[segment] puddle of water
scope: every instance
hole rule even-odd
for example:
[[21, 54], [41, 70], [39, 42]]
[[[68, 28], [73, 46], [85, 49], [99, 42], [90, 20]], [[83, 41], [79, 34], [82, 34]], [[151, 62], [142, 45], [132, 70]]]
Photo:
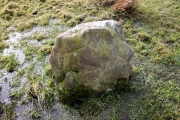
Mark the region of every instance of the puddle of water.
[[28, 106], [26, 105], [16, 105], [19, 106], [15, 108], [16, 113], [18, 117], [16, 118], [19, 120], [30, 120], [30, 119], [27, 113], [26, 113], [28, 110]]
[[25, 58], [25, 56], [23, 52], [19, 47], [20, 47], [20, 43], [19, 40], [21, 39], [22, 35], [21, 33], [16, 32], [14, 33], [10, 33], [9, 35], [9, 39], [5, 41], [7, 45], [8, 43], [9, 47], [3, 50], [3, 54], [1, 55], [6, 56], [7, 56], [11, 54], [14, 54], [16, 59], [17, 59], [17, 61], [21, 64], [24, 62]]
[[23, 63], [25, 60], [25, 56], [23, 52], [19, 49], [15, 51], [17, 52], [16, 53], [15, 56], [19, 62], [20, 64], [24, 64]]
[[81, 118], [78, 112], [77, 111], [72, 109], [73, 110], [68, 110], [64, 109], [62, 104], [58, 103], [56, 103], [50, 107], [52, 107], [51, 111], [50, 109], [43, 109], [42, 112], [43, 117], [42, 115], [41, 120], [51, 119], [52, 120], [60, 120], [58, 119], [63, 120], [80, 120]]
[[[41, 34], [48, 34], [54, 32], [52, 33], [58, 34], [56, 32], [61, 32], [66, 30], [70, 28], [67, 27], [58, 25], [58, 24], [60, 20], [58, 19], [50, 19], [50, 25], [48, 26], [38, 26], [34, 27], [31, 31], [27, 31], [19, 33], [19, 32], [10, 33], [9, 35], [9, 39], [5, 41], [9, 46], [9, 47], [3, 50], [3, 53], [0, 53], [0, 55], [4, 56], [8, 56], [9, 55], [14, 54], [16, 59], [19, 64], [18, 69], [25, 69], [25, 72], [29, 66], [30, 64], [35, 62], [35, 66], [34, 70], [32, 74], [44, 74], [43, 65], [47, 62], [49, 61], [49, 56], [47, 56], [41, 61], [37, 60], [36, 55], [34, 55], [32, 59], [28, 61], [28, 60], [25, 59], [26, 57], [23, 51], [26, 49], [26, 44], [25, 46], [21, 46], [22, 38], [25, 38], [34, 35], [35, 32], [37, 32]], [[10, 104], [11, 102], [9, 96], [11, 92], [11, 91], [19, 89], [21, 87], [26, 86], [26, 82], [27, 78], [25, 77], [28, 75], [24, 74], [22, 76], [18, 77], [18, 80], [20, 80], [20, 86], [16, 88], [12, 88], [11, 85], [16, 79], [16, 75], [18, 71], [16, 71], [12, 73], [7, 73], [7, 71], [3, 69], [0, 69], [0, 84], [2, 88], [0, 92], [0, 102], [7, 104]], [[61, 111], [63, 108], [62, 107], [58, 109], [57, 112], [53, 112], [48, 110], [46, 111], [42, 111], [43, 117], [42, 115], [42, 119], [44, 118], [48, 118], [48, 116], [56, 116], [53, 118], [57, 118], [58, 119], [63, 116], [64, 116], [65, 119], [68, 116], [73, 116], [71, 115], [66, 115], [69, 113]], [[15, 107], [15, 111], [17, 114], [17, 118], [15, 119], [24, 119], [28, 120], [29, 119], [28, 115], [24, 114], [25, 111], [29, 108], [28, 105], [24, 105], [18, 104], [16, 108]], [[29, 44], [31, 46], [42, 46], [43, 44], [41, 40], [40, 42], [34, 39], [28, 39], [27, 44]], [[66, 114], [63, 113], [68, 113]]]
[[5, 103], [8, 104], [10, 100], [9, 101], [8, 95], [9, 97], [9, 82], [5, 82], [7, 83], [2, 84], [2, 87], [0, 97], [0, 101], [1, 103]]
[[5, 56], [13, 54], [15, 55], [15, 57], [20, 64], [24, 64], [23, 63], [25, 60], [25, 56], [23, 52], [23, 51], [18, 48], [19, 49], [14, 49], [8, 48], [10, 49], [4, 49], [3, 54]]
[[29, 44], [32, 46], [38, 46], [43, 45], [41, 43], [36, 40], [33, 40], [29, 41]]
[[50, 19], [50, 21], [49, 19], [50, 25], [55, 25], [59, 23], [60, 21], [60, 19], [56, 19], [58, 18], [54, 19]]
[[0, 101], [1, 103], [10, 104], [11, 102], [9, 96], [11, 88], [10, 85], [11, 87], [11, 81], [13, 81], [15, 74], [16, 73], [8, 73], [4, 70], [2, 70], [2, 74], [0, 76], [0, 83], [2, 87], [1, 91], [0, 92]]

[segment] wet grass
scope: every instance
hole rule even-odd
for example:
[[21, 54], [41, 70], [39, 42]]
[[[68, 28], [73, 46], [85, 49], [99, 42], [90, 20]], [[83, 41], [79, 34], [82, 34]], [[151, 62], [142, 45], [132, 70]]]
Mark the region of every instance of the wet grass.
[[[180, 113], [179, 109], [180, 107], [180, 103], [179, 96], [180, 92], [179, 88], [180, 88], [179, 78], [180, 74], [178, 72], [178, 67], [175, 67], [167, 69], [167, 66], [162, 65], [157, 65], [148, 60], [145, 60], [142, 65], [142, 61], [136, 62], [136, 66], [138, 67], [131, 77], [131, 84], [127, 86], [120, 92], [116, 92], [106, 93], [100, 96], [91, 97], [91, 98], [84, 100], [84, 102], [79, 102], [69, 105], [78, 111], [83, 119], [88, 119], [86, 118], [93, 119], [93, 118], [100, 119], [113, 119], [117, 120], [120, 119], [126, 119], [143, 120], [147, 119], [154, 120], [158, 119], [161, 120], [172, 119], [176, 119], [180, 117]], [[152, 66], [156, 69], [149, 70]]]
[[[180, 45], [179, 47], [180, 31], [180, 2], [177, 0], [166, 0], [162, 1], [156, 0], [139, 0], [139, 5], [138, 9], [141, 14], [140, 19], [130, 19], [127, 15], [119, 17], [119, 14], [114, 13], [111, 7], [101, 6], [96, 0], [92, 1], [74, 0], [50, 0], [46, 1], [42, 0], [30, 0], [32, 1], [16, 0], [12, 1], [8, 0], [1, 0], [0, 3], [0, 54], [7, 46], [4, 41], [8, 38], [8, 34], [16, 30], [21, 31], [29, 30], [35, 26], [40, 25], [49, 25], [49, 18], [60, 18], [60, 21], [56, 24], [64, 24], [72, 27], [80, 23], [99, 20], [110, 19], [120, 20], [123, 25], [126, 37], [126, 41], [132, 46], [136, 54], [136, 59], [131, 60], [135, 67], [131, 79], [131, 84], [125, 88], [122, 92], [116, 92], [106, 93], [100, 96], [94, 96], [88, 99], [68, 105], [64, 105], [65, 109], [70, 111], [71, 109], [78, 111], [82, 119], [110, 119], [117, 120], [121, 119], [150, 120], [168, 120], [180, 118], [180, 73], [179, 69], [180, 61]], [[58, 91], [54, 84], [54, 80], [51, 74], [51, 69], [50, 64], [44, 61], [45, 56], [49, 55], [52, 47], [54, 44], [54, 39], [61, 31], [55, 29], [51, 32], [46, 34], [37, 32], [28, 38], [23, 38], [22, 45], [25, 49], [26, 61], [31, 61], [35, 56], [39, 56], [37, 60], [43, 63], [44, 74], [36, 73], [36, 62], [33, 62], [24, 69], [19, 70], [16, 68], [20, 65], [16, 61], [14, 56], [0, 56], [0, 69], [5, 68], [8, 72], [16, 71], [18, 72], [17, 81], [15, 78], [12, 87], [14, 88], [19, 86], [21, 76], [26, 75], [27, 77], [27, 87], [11, 92], [11, 98], [15, 100], [20, 101], [25, 96], [27, 103], [39, 103], [49, 108], [52, 104], [52, 101], [58, 100]], [[15, 117], [13, 106], [5, 105], [0, 103], [0, 107], [1, 119], [6, 118], [10, 119]], [[29, 111], [29, 114], [32, 119], [38, 119], [42, 117], [40, 110], [37, 108]], [[40, 46], [27, 46], [30, 39], [35, 39], [43, 44]]]
[[0, 44], [0, 52], [2, 52], [4, 48], [7, 48], [8, 46], [5, 42], [1, 41]]
[[[176, 119], [180, 117], [179, 104], [180, 103], [178, 94], [180, 93], [179, 89], [180, 85], [179, 79], [178, 67], [174, 67], [170, 66], [168, 67], [164, 65], [160, 64], [153, 64], [148, 61], [145, 61], [143, 67], [140, 65], [139, 67], [141, 66], [141, 70], [140, 74], [142, 75], [142, 80], [141, 81], [143, 86], [141, 88], [140, 96], [136, 99], [136, 103], [135, 107], [140, 108], [137, 110], [132, 112], [134, 113], [133, 117], [136, 119], [152, 119], [150, 120], [159, 119]], [[154, 69], [151, 70], [149, 69], [153, 66]], [[173, 75], [171, 76], [168, 75]]]
[[1, 56], [0, 59], [0, 68], [2, 69], [3, 68], [7, 68], [5, 69], [9, 72], [14, 72], [12, 71], [16, 70], [16, 68], [18, 65], [18, 63], [15, 59], [14, 55], [12, 54], [8, 56]]
[[[180, 29], [179, 24], [180, 23], [179, 14], [180, 8], [178, 7], [180, 3], [176, 1], [171, 1], [167, 0], [162, 3], [155, 0], [152, 1], [147, 0], [139, 2], [141, 7], [139, 7], [139, 11], [143, 11], [141, 12], [143, 16], [138, 22], [138, 24], [132, 26], [133, 23], [129, 23], [124, 25], [128, 27], [128, 29], [126, 29], [129, 34], [127, 35], [129, 40], [128, 41], [133, 45], [135, 45], [135, 51], [143, 55], [150, 56], [150, 57], [153, 61], [154, 62], [168, 64], [175, 64], [179, 65], [179, 57], [180, 59], [179, 53], [180, 49], [179, 44], [179, 34], [178, 34]], [[130, 34], [133, 32], [135, 34]], [[141, 48], [138, 47], [141, 46]], [[148, 40], [143, 40], [146, 39]]]
[[35, 32], [34, 35], [34, 39], [37, 39], [35, 40], [40, 41], [47, 38], [48, 37], [44, 34], [41, 34], [37, 32]]
[[14, 105], [5, 105], [1, 103], [0, 104], [0, 117], [2, 120], [9, 119], [15, 119], [16, 115], [14, 112]]
[[[103, 18], [103, 17], [99, 12], [104, 13], [101, 11], [105, 11], [104, 7], [99, 6], [99, 10], [95, 10], [96, 6], [93, 5], [91, 1], [85, 1], [79, 0], [69, 1], [61, 0], [57, 1], [53, 0], [49, 0], [45, 2], [38, 1], [32, 0], [28, 2], [27, 2], [23, 0], [16, 0], [12, 2], [10, 1], [2, 0], [0, 3], [1, 6], [0, 13], [2, 17], [1, 22], [2, 29], [0, 29], [1, 31], [1, 40], [6, 39], [8, 38], [7, 33], [8, 33], [13, 29], [7, 30], [7, 27], [14, 26], [17, 30], [21, 31], [25, 30], [30, 29], [34, 26], [39, 25], [48, 25], [49, 23], [49, 19], [52, 18], [61, 18], [61, 23], [67, 24], [71, 26], [73, 26], [82, 22], [85, 18], [86, 17], [92, 16], [96, 16], [99, 20]], [[106, 15], [110, 16], [111, 12], [107, 11], [104, 17], [106, 17]]]

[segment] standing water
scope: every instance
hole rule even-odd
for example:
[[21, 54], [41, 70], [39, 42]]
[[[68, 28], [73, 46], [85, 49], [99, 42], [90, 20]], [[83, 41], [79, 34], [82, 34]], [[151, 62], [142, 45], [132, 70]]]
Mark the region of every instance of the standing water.
[[[47, 26], [38, 26], [34, 27], [31, 31], [19, 32], [10, 33], [9, 35], [9, 39], [5, 41], [8, 45], [9, 47], [4, 49], [2, 53], [0, 53], [1, 56], [8, 56], [13, 55], [18, 65], [14, 71], [12, 72], [7, 72], [5, 68], [1, 69], [0, 70], [0, 84], [1, 88], [0, 93], [0, 102], [7, 105], [11, 104], [12, 101], [10, 95], [11, 97], [12, 92], [20, 90], [21, 92], [20, 88], [26, 87], [28, 85], [27, 82], [27, 72], [31, 65], [33, 65], [34, 69], [35, 70], [31, 72], [31, 76], [36, 75], [44, 75], [44, 64], [48, 62], [49, 58], [49, 55], [46, 56], [40, 59], [38, 59], [38, 55], [36, 54], [37, 50], [29, 59], [27, 59], [26, 52], [29, 48], [27, 47], [42, 47], [48, 43], [48, 41], [52, 40], [53, 38], [53, 42], [54, 42], [56, 35], [68, 29], [68, 27], [64, 26], [58, 25], [59, 21], [59, 19], [52, 19], [49, 21], [51, 25]], [[61, 118], [66, 119], [77, 119], [79, 118], [78, 113], [74, 117], [74, 112], [72, 112], [66, 111], [60, 103], [56, 103], [56, 105], [52, 106], [53, 110], [44, 109], [43, 110], [41, 105], [39, 104], [37, 105], [41, 112], [39, 113], [43, 114], [40, 119], [50, 119], [48, 118], [55, 119]], [[16, 119], [27, 119], [25, 120], [31, 119], [29, 115], [31, 111], [36, 109], [34, 107], [35, 103], [33, 102], [28, 101], [26, 104], [22, 104], [23, 99], [26, 97], [22, 96], [21, 100], [17, 101], [16, 109], [15, 107], [15, 112], [17, 116]], [[34, 33], [38, 33], [42, 35], [48, 36], [40, 41], [39, 41], [35, 38], [34, 37]], [[14, 84], [18, 81], [19, 81], [19, 85], [14, 86]], [[19, 74], [22, 69], [25, 72], [20, 75]]]

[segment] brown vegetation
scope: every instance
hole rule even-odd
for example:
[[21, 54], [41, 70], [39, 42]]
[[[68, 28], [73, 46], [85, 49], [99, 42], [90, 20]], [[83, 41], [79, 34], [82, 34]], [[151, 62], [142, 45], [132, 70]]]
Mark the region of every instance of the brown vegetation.
[[112, 6], [113, 9], [116, 14], [116, 15], [120, 16], [118, 15], [124, 15], [130, 17], [131, 19], [138, 18], [139, 18], [141, 14], [140, 13], [137, 9], [138, 7], [138, 0], [92, 0], [91, 2], [95, 4], [96, 5], [101, 5], [106, 7], [108, 6]]
[[133, 17], [138, 17], [140, 14], [137, 9], [138, 5], [138, 1], [136, 0], [116, 0], [113, 6], [113, 8], [115, 11], [121, 13], [119, 14], [124, 14], [124, 13], [128, 15], [132, 18]]

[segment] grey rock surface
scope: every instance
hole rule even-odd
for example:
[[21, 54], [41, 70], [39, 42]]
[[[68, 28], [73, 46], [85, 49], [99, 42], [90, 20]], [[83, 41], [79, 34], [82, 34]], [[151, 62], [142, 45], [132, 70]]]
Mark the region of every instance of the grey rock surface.
[[[119, 22], [111, 20], [107, 20], [105, 21], [101, 21], [85, 23], [79, 25], [57, 36], [56, 41], [54, 46], [50, 57], [50, 61], [52, 68], [52, 72], [56, 79], [57, 83], [61, 83], [60, 90], [67, 90], [65, 93], [69, 90], [73, 91], [74, 87], [76, 90], [74, 91], [78, 92], [80, 86], [84, 89], [92, 90], [93, 92], [100, 93], [114, 90], [120, 78], [124, 78], [128, 79], [132, 71], [132, 65], [129, 63], [134, 53], [133, 52], [130, 46], [126, 43], [122, 26]], [[71, 93], [67, 94], [70, 95]]]

